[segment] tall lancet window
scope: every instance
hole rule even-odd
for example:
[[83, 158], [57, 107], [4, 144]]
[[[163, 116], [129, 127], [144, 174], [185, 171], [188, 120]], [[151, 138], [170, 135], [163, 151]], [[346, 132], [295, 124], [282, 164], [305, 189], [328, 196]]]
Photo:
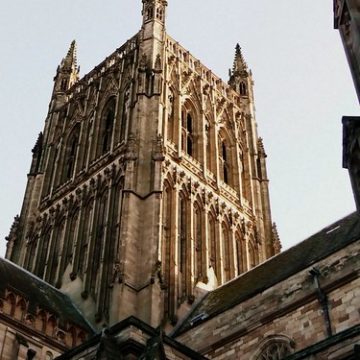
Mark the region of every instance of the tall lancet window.
[[101, 119], [98, 143], [98, 154], [99, 156], [106, 153], [110, 151], [114, 124], [115, 112], [116, 100], [115, 98], [111, 98], [106, 105], [103, 111]]
[[55, 226], [50, 253], [49, 260], [49, 268], [48, 273], [47, 280], [50, 284], [55, 285], [57, 280], [56, 278], [59, 265], [60, 261], [59, 257], [60, 255], [60, 250], [64, 229], [64, 218], [62, 218]]
[[194, 208], [194, 244], [195, 250], [194, 248], [195, 260], [194, 264], [195, 282], [202, 281], [203, 273], [202, 275], [203, 269], [203, 247], [202, 224], [202, 210], [198, 203], [195, 203]]
[[43, 278], [45, 269], [47, 262], [47, 258], [50, 240], [51, 233], [51, 229], [49, 226], [43, 233], [40, 238], [39, 243], [39, 254], [40, 254], [38, 262], [38, 268], [36, 274], [38, 277]]
[[172, 222], [172, 196], [173, 192], [170, 184], [166, 181], [164, 184], [163, 196], [162, 213], [162, 224], [163, 228], [162, 247], [162, 261], [161, 259], [162, 267], [162, 271], [164, 275], [164, 284], [168, 290], [164, 295], [164, 304], [165, 316], [172, 318], [175, 309], [173, 293], [174, 291], [174, 276], [170, 276], [174, 274], [174, 270], [171, 264], [172, 255], [174, 252], [174, 245], [171, 240]]
[[222, 223], [223, 243], [223, 263], [224, 267], [225, 281], [229, 281], [231, 278], [231, 254], [230, 235], [230, 231], [226, 223]]
[[218, 272], [218, 255], [216, 243], [216, 223], [215, 216], [211, 213], [209, 213], [208, 220], [208, 230], [209, 236], [210, 256], [210, 264], [213, 269], [216, 276], [218, 275], [217, 270]]
[[247, 96], [247, 88], [245, 82], [241, 81], [239, 85], [239, 91], [241, 96]]
[[87, 268], [86, 264], [87, 260], [87, 256], [89, 249], [89, 243], [92, 236], [91, 227], [92, 223], [93, 213], [94, 200], [92, 197], [86, 204], [84, 210], [84, 214], [82, 218], [82, 229], [81, 236], [78, 242], [79, 249], [78, 272], [82, 278], [85, 273]]
[[236, 251], [237, 271], [237, 275], [241, 274], [247, 270], [247, 260], [246, 255], [245, 242], [239, 232], [237, 232], [236, 235]]
[[169, 141], [173, 141], [174, 139], [174, 133], [173, 135], [174, 129], [174, 94], [172, 90], [169, 90], [169, 92], [167, 102], [167, 111], [168, 115], [167, 130], [167, 138]]
[[78, 123], [71, 132], [68, 137], [67, 141], [66, 141], [64, 166], [63, 181], [66, 181], [71, 179], [73, 175], [74, 174], [78, 147], [80, 131], [80, 126]]
[[187, 275], [187, 237], [188, 239], [187, 232], [187, 201], [185, 198], [184, 194], [180, 194], [179, 202], [178, 225], [179, 229], [178, 248], [178, 265], [180, 277], [179, 282], [179, 294], [180, 300], [183, 300], [186, 295]]
[[95, 231], [94, 236], [95, 236], [94, 243], [92, 260], [91, 279], [90, 290], [92, 295], [95, 296], [97, 295], [97, 291], [98, 279], [100, 275], [100, 264], [102, 255], [103, 247], [105, 241], [106, 219], [107, 192], [105, 189], [99, 200], [98, 207], [97, 218], [97, 222]]
[[229, 158], [230, 156], [227, 141], [226, 143], [225, 139], [220, 138], [219, 149], [219, 158], [220, 174], [225, 184], [231, 185], [230, 160]]
[[185, 153], [190, 156], [194, 156], [193, 139], [193, 117], [191, 113], [185, 110], [182, 113], [182, 148]]
[[211, 140], [211, 130], [210, 123], [207, 119], [205, 125], [205, 136], [206, 156], [206, 165], [207, 169], [213, 172], [213, 160], [212, 155], [214, 150], [212, 149], [214, 148], [213, 144]]
[[130, 104], [131, 98], [130, 87], [126, 87], [128, 88], [124, 91], [123, 97], [122, 108], [121, 118], [120, 133], [120, 142], [122, 142], [126, 137], [126, 132], [127, 128], [130, 128]]

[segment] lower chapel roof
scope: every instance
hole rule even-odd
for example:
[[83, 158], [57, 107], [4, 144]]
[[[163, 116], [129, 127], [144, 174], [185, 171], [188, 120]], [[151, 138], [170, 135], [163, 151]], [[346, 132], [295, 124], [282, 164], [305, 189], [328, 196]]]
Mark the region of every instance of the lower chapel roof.
[[30, 273], [20, 267], [5, 259], [0, 258], [0, 297], [4, 296], [6, 290], [13, 291], [17, 294], [25, 298], [24, 299], [29, 300], [29, 305], [28, 312], [35, 314], [39, 308], [50, 312], [58, 317], [61, 325], [70, 324], [77, 325], [89, 333], [95, 333], [92, 328], [72, 302], [69, 297], [47, 283]]
[[[207, 358], [155, 329], [144, 322], [132, 316], [109, 328], [93, 337], [81, 345], [65, 353], [57, 358], [59, 360], [72, 359], [74, 356], [79, 355], [90, 348], [95, 347], [95, 352], [103, 351], [107, 359], [120, 359], [124, 353], [132, 348], [135, 349], [141, 353], [139, 359], [167, 359], [164, 348], [168, 347], [186, 356], [187, 358], [197, 360], [206, 360]], [[149, 339], [145, 345], [138, 341], [141, 337], [140, 334], [145, 334]], [[141, 331], [135, 337], [135, 342], [130, 335], [131, 332]], [[126, 335], [123, 331], [127, 332]]]
[[353, 213], [348, 216], [332, 224], [295, 246], [283, 252], [235, 279], [207, 294], [199, 304], [190, 313], [185, 320], [174, 332], [174, 337], [219, 314], [256, 295], [302, 270], [336, 252], [355, 241], [360, 239], [360, 217], [358, 213]]

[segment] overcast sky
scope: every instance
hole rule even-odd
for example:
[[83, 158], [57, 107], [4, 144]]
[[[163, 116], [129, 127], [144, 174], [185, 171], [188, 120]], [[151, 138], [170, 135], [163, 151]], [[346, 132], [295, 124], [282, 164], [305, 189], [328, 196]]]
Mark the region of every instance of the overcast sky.
[[[285, 249], [353, 211], [355, 207], [346, 170], [341, 167], [342, 115], [359, 115], [358, 104], [339, 35], [333, 28], [332, 0], [169, 0], [167, 24], [168, 33], [178, 41], [215, 73], [227, 81], [228, 69], [232, 66], [235, 44], [239, 42], [255, 80], [255, 95], [259, 133], [263, 138], [268, 157], [268, 167], [273, 219], [277, 225]], [[141, 23], [141, 0], [64, 0], [60, 1], [38, 0], [13, 0], [0, 2], [0, 117], [1, 121], [0, 142], [0, 255], [4, 255], [7, 235], [13, 218], [20, 210], [31, 159], [31, 151], [38, 133], [42, 130], [52, 89], [52, 80], [58, 64], [67, 51], [70, 42], [75, 38], [78, 43], [78, 56], [82, 76], [139, 30]]]

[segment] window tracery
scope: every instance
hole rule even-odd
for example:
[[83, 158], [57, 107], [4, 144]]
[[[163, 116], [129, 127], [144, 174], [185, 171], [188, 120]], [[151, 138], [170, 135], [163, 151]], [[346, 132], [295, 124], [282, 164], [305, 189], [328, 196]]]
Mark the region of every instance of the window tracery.
[[130, 103], [131, 97], [130, 86], [128, 86], [124, 92], [123, 99], [122, 113], [121, 117], [120, 134], [120, 142], [126, 139], [126, 131], [130, 126]]
[[104, 154], [110, 151], [114, 123], [115, 113], [115, 108], [116, 102], [115, 98], [111, 98], [105, 108], [102, 120], [100, 135], [100, 155]]
[[225, 138], [220, 137], [219, 146], [219, 160], [220, 172], [222, 179], [226, 185], [231, 185], [230, 161], [229, 156], [230, 158], [228, 151], [228, 144]]
[[184, 110], [182, 114], [182, 148], [185, 153], [190, 156], [193, 156], [193, 118], [190, 112]]
[[67, 181], [71, 179], [74, 173], [78, 147], [80, 132], [80, 127], [78, 124], [70, 133], [66, 142], [65, 150], [64, 171], [63, 177], [63, 181]]
[[274, 335], [276, 336], [271, 336], [267, 339], [265, 341], [264, 345], [260, 347], [259, 351], [253, 359], [256, 360], [281, 360], [285, 358], [289, 355], [293, 353], [294, 343], [290, 339], [285, 336], [281, 335]]
[[242, 80], [239, 85], [239, 91], [241, 96], [246, 96], [247, 94], [247, 89], [246, 85]]

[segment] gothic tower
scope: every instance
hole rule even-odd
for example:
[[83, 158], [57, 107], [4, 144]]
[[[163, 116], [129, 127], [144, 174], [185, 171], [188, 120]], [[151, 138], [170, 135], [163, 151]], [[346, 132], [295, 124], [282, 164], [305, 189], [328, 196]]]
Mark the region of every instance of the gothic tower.
[[264, 146], [256, 131], [252, 75], [243, 57], [240, 47], [236, 47], [234, 66], [230, 73], [229, 85], [223, 82], [166, 33], [165, 22], [167, 4], [166, 0], [143, 0], [143, 23], [140, 31], [90, 72], [79, 79], [75, 41], [58, 68], [54, 81], [54, 88], [44, 129], [36, 144], [21, 213], [9, 237], [6, 257], [69, 294], [94, 325], [113, 324], [130, 315], [134, 315], [152, 325], [175, 325], [183, 309], [191, 305], [203, 290], [210, 290], [232, 279], [278, 252], [278, 238], [273, 235], [269, 199]]

